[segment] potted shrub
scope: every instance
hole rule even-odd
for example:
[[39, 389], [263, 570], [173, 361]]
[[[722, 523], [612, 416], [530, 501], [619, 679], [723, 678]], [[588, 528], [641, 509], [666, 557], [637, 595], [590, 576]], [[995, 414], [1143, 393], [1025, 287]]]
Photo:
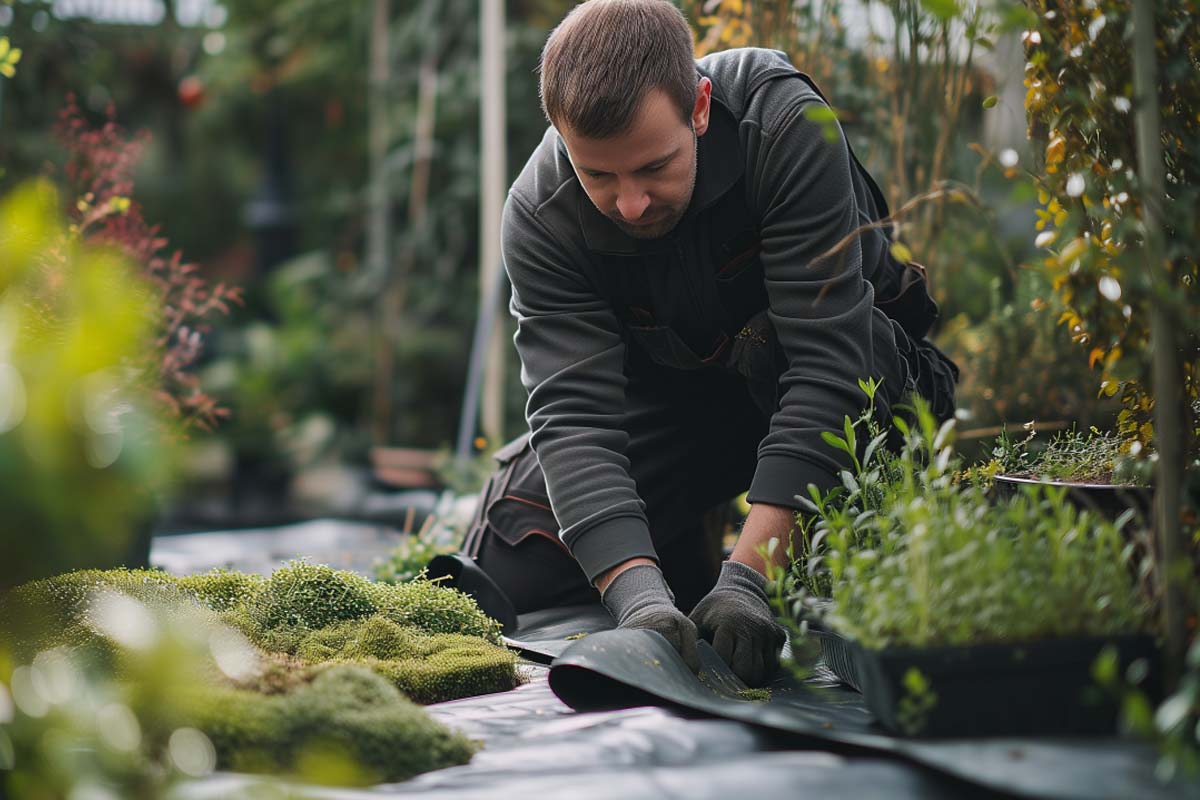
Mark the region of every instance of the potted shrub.
[[[979, 470], [982, 475], [993, 480], [998, 496], [1011, 497], [1021, 486], [1036, 485], [1059, 487], [1065, 490], [1067, 498], [1079, 506], [1115, 519], [1127, 509], [1132, 509], [1144, 520], [1150, 520], [1153, 507], [1153, 493], [1150, 476], [1153, 459], [1136, 457], [1143, 447], [1138, 443], [1127, 444], [1119, 435], [1093, 427], [1085, 434], [1073, 428], [1055, 434], [1043, 445], [1036, 442], [1037, 433], [1030, 424], [1028, 435], [1017, 441], [1005, 432], [996, 441], [990, 461]], [[1126, 451], [1132, 445], [1135, 455]]]
[[[1115, 728], [1116, 705], [1092, 689], [1091, 666], [1102, 651], [1112, 647], [1121, 666], [1153, 671], [1156, 656], [1149, 603], [1143, 596], [1120, 529], [1130, 514], [1114, 523], [1068, 502], [1061, 488], [1026, 487], [999, 503], [990, 499], [985, 481], [962, 479], [952, 448], [953, 420], [939, 427], [920, 403], [913, 424], [895, 421], [906, 441], [896, 454], [882, 447], [886, 434], [871, 429], [868, 416], [826, 441], [853, 455], [853, 469], [842, 473], [843, 486], [824, 495], [810, 488], [786, 593], [820, 636], [827, 663], [844, 681], [862, 691], [869, 707], [884, 726], [898, 733], [933, 735], [1111, 732]], [[863, 430], [872, 434], [864, 448], [858, 438]]]

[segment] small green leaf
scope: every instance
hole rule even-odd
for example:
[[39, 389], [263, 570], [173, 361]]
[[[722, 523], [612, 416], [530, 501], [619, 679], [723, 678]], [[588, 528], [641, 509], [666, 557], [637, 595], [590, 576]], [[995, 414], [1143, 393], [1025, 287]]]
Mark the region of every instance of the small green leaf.
[[1091, 673], [1097, 683], [1103, 686], [1110, 686], [1115, 683], [1118, 671], [1118, 655], [1115, 648], [1108, 646], [1103, 649], [1092, 664]]
[[939, 21], [946, 22], [960, 15], [960, 9], [956, 0], [921, 0], [921, 4], [925, 10], [937, 17]]
[[915, 667], [910, 667], [903, 675], [902, 681], [906, 689], [912, 694], [918, 695], [923, 694], [929, 689], [929, 685], [928, 681], [921, 671]]
[[836, 114], [832, 108], [826, 105], [820, 104], [815, 104], [806, 108], [804, 112], [806, 118], [813, 122], [822, 123], [833, 122], [837, 120]]
[[844, 452], [849, 452], [849, 447], [847, 442], [841, 437], [830, 431], [824, 431], [821, 435], [822, 439], [828, 444], [833, 447]]
[[983, 100], [982, 105], [984, 109], [990, 109], [994, 107], [998, 104], [998, 97], [995, 95], [991, 95]]
[[890, 251], [893, 257], [899, 262], [903, 264], [909, 264], [912, 260], [912, 252], [904, 243], [897, 241], [891, 245]]

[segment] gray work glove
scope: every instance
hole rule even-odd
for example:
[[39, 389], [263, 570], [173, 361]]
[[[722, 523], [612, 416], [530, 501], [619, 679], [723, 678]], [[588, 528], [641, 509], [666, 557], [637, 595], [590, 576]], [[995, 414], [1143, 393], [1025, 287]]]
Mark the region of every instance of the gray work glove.
[[702, 638], [710, 641], [718, 654], [747, 685], [760, 686], [774, 676], [779, 664], [780, 649], [787, 639], [784, 629], [776, 623], [766, 595], [766, 577], [741, 562], [725, 561], [716, 585], [700, 602], [690, 614]]
[[697, 629], [690, 619], [674, 606], [674, 598], [660, 569], [655, 565], [639, 564], [625, 570], [609, 583], [602, 595], [602, 602], [618, 621], [618, 627], [653, 630], [663, 635], [682, 656], [688, 667], [694, 672], [699, 672], [701, 666], [697, 646]]

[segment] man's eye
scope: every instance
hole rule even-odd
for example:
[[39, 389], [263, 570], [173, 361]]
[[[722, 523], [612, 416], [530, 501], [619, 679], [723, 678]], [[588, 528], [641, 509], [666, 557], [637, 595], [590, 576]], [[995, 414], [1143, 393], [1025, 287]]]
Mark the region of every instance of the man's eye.
[[596, 172], [588, 171], [584, 173], [589, 177], [596, 179], [604, 177], [607, 174], [602, 172]]
[[644, 171], [650, 173], [657, 172], [664, 168], [667, 164], [663, 163], [662, 164], [658, 164], [644, 168]]

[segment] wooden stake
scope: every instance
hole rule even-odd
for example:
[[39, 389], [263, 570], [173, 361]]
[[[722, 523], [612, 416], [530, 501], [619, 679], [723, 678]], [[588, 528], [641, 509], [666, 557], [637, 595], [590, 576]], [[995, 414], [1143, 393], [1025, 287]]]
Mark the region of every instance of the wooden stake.
[[1158, 455], [1155, 495], [1155, 518], [1164, 587], [1162, 625], [1166, 640], [1167, 687], [1173, 688], [1182, 673], [1186, 635], [1185, 613], [1186, 547], [1180, 522], [1185, 434], [1183, 416], [1183, 389], [1179, 351], [1173, 319], [1176, 287], [1163, 255], [1162, 214], [1165, 191], [1156, 72], [1154, 0], [1134, 0], [1134, 91], [1136, 102], [1136, 128], [1145, 243], [1143, 260], [1149, 273], [1152, 333], [1155, 444]]

